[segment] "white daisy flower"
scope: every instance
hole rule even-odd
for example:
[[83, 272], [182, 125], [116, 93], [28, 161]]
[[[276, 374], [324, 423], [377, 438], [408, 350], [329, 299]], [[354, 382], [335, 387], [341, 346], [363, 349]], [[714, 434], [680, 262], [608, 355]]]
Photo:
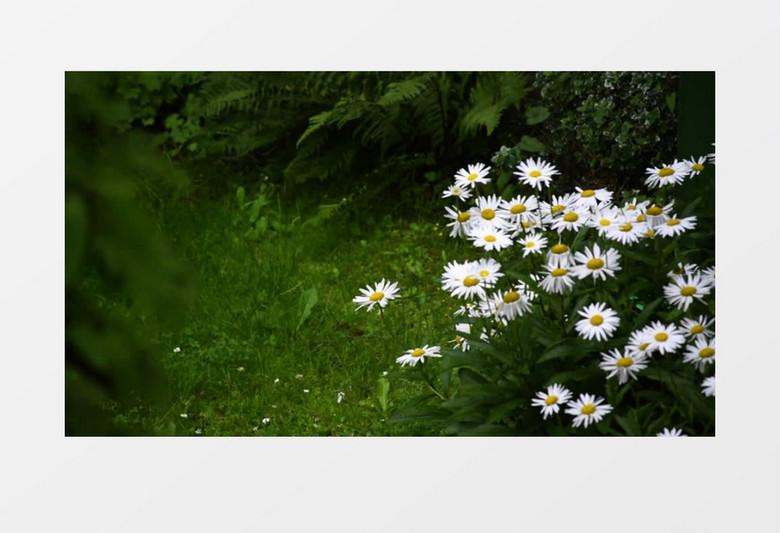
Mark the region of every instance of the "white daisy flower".
[[181, 352], [181, 348], [179, 347], [177, 347], [173, 349], [174, 354], [175, 353], [177, 353]]
[[[459, 349], [464, 352], [469, 350], [470, 346], [467, 339], [457, 334], [452, 342], [455, 348]], [[460, 333], [471, 334], [471, 325], [468, 323], [460, 323], [455, 325], [456, 333]]]
[[484, 197], [477, 197], [475, 204], [469, 211], [474, 228], [505, 229], [509, 224], [505, 218], [507, 213], [505, 210], [500, 209], [501, 200], [494, 195]]
[[396, 359], [396, 362], [401, 364], [402, 367], [406, 365], [414, 366], [419, 362], [424, 362], [425, 357], [442, 357], [439, 346], [433, 346], [429, 347], [427, 344], [420, 348], [410, 349]]
[[604, 402], [604, 398], [598, 398], [594, 395], [582, 393], [577, 400], [569, 403], [569, 407], [565, 412], [574, 416], [573, 427], [578, 427], [583, 424], [586, 428], [590, 424], [599, 422], [605, 415], [612, 411], [612, 407]]
[[715, 376], [711, 376], [704, 379], [702, 383], [702, 395], [709, 397], [715, 396]]
[[485, 297], [485, 287], [476, 269], [476, 265], [472, 262], [459, 263], [452, 261], [445, 266], [445, 271], [442, 277], [442, 285], [444, 290], [450, 291], [453, 297], [457, 297], [470, 299], [476, 296], [481, 299]]
[[684, 337], [681, 331], [674, 325], [665, 325], [660, 322], [656, 321], [647, 327], [647, 339], [650, 343], [647, 349], [651, 351], [658, 351], [662, 354], [671, 353], [675, 352], [678, 348], [684, 344]]
[[650, 203], [650, 200], [645, 200], [638, 203], [635, 196], [631, 201], [625, 203], [621, 210], [626, 216], [636, 216], [644, 212]]
[[608, 372], [607, 379], [617, 375], [618, 377], [618, 384], [625, 384], [630, 376], [634, 380], [638, 379], [636, 373], [647, 367], [647, 357], [643, 354], [634, 354], [630, 352], [622, 353], [615, 349], [611, 349], [608, 353], [601, 353], [603, 361], [598, 366]]
[[612, 193], [606, 189], [586, 189], [584, 190], [579, 187], [575, 187], [576, 193], [575, 195], [577, 204], [589, 208], [594, 208], [601, 203], [606, 203], [611, 201], [612, 197]]
[[644, 217], [641, 221], [645, 221], [650, 228], [656, 228], [656, 227], [664, 224], [670, 218], [669, 214], [675, 205], [673, 200], [669, 202], [669, 203], [662, 207], [658, 205], [654, 204], [646, 208], [643, 213]]
[[715, 362], [715, 339], [709, 339], [700, 336], [696, 340], [694, 345], [688, 345], [682, 361], [694, 364], [699, 371], [705, 372], [706, 366]]
[[566, 209], [560, 214], [554, 217], [551, 225], [551, 229], [556, 230], [561, 233], [565, 230], [577, 231], [589, 220], [589, 213], [586, 207], [575, 205]]
[[540, 287], [547, 292], [561, 294], [570, 290], [574, 284], [574, 279], [570, 270], [564, 267], [558, 267], [549, 264], [544, 266], [547, 272], [547, 276], [540, 282]]
[[547, 261], [551, 266], [568, 268], [574, 264], [573, 257], [567, 244], [559, 243], [552, 246], [547, 253]]
[[475, 269], [482, 281], [483, 286], [487, 288], [493, 287], [504, 274], [500, 271], [502, 267], [500, 263], [491, 258], [484, 258], [477, 261], [475, 265]]
[[530, 219], [535, 220], [535, 213], [538, 208], [538, 202], [535, 196], [527, 196], [519, 195], [509, 200], [500, 200], [500, 207], [504, 214], [504, 218], [511, 223], [517, 225], [523, 221]]
[[698, 271], [698, 266], [694, 264], [685, 263], [678, 263], [675, 268], [667, 273], [667, 277], [671, 278], [682, 275], [692, 275]]
[[471, 318], [477, 318], [481, 316], [477, 305], [467, 302], [466, 304], [461, 306], [454, 312], [454, 316], [460, 316], [465, 315]]
[[694, 229], [696, 226], [696, 216], [692, 216], [683, 218], [677, 218], [676, 214], [669, 218], [666, 222], [655, 227], [654, 228], [658, 235], [665, 237], [671, 237], [679, 235], [686, 231]]
[[690, 160], [683, 160], [683, 162], [686, 166], [687, 171], [690, 173], [690, 177], [696, 176], [701, 173], [705, 169], [705, 165], [708, 161], [706, 156], [701, 156], [697, 159], [693, 158], [692, 156]]
[[442, 198], [454, 197], [462, 200], [466, 200], [471, 197], [471, 192], [466, 187], [462, 187], [456, 184], [452, 184], [444, 190], [442, 194]]
[[702, 277], [703, 275], [702, 281], [710, 285], [714, 288], [715, 286], [715, 265], [709, 267], [702, 270]]
[[489, 309], [492, 309], [497, 319], [503, 319], [512, 320], [527, 313], [530, 308], [530, 304], [526, 295], [523, 290], [510, 290], [504, 293], [500, 292], [491, 296], [488, 301]]
[[667, 300], [670, 304], [675, 305], [680, 309], [687, 310], [692, 302], [696, 299], [703, 302], [703, 298], [711, 292], [711, 286], [702, 282], [701, 274], [695, 273], [696, 274], [673, 276], [670, 284], [664, 287], [664, 293]]
[[596, 243], [591, 249], [585, 248], [584, 253], [580, 252], [576, 252], [573, 257], [576, 265], [572, 267], [572, 271], [580, 280], [592, 275], [594, 280], [598, 278], [606, 280], [607, 276], [615, 277], [615, 272], [623, 268], [618, 264], [621, 257], [617, 250], [611, 249], [602, 251]]
[[551, 204], [544, 201], [539, 201], [539, 210], [541, 211], [543, 220], [548, 223], [552, 221], [554, 216], [577, 204], [577, 197], [570, 193], [568, 193], [561, 196], [552, 195]]
[[599, 236], [605, 235], [608, 230], [613, 226], [618, 223], [618, 209], [614, 206], [610, 205], [598, 206], [587, 220], [587, 226], [597, 229]]
[[584, 318], [575, 324], [575, 329], [584, 339], [589, 340], [595, 338], [600, 341], [608, 340], [620, 324], [620, 320], [615, 311], [606, 307], [605, 303], [594, 303], [583, 308], [577, 313]]
[[536, 393], [536, 398], [532, 399], [531, 406], [541, 407], [541, 413], [544, 419], [560, 411], [560, 406], [565, 406], [571, 397], [571, 392], [563, 386], [559, 384], [553, 384], [548, 386], [546, 392], [542, 391]]
[[560, 174], [555, 167], [540, 158], [537, 160], [530, 158], [525, 161], [518, 164], [517, 171], [513, 173], [518, 176], [520, 182], [540, 190], [544, 187], [549, 186], [553, 176]]
[[512, 241], [508, 235], [502, 230], [497, 228], [482, 227], [478, 227], [472, 229], [468, 236], [469, 240], [471, 240], [476, 247], [483, 248], [487, 251], [497, 250], [498, 251], [512, 245]]
[[648, 227], [646, 223], [642, 222], [631, 222], [622, 217], [618, 217], [617, 223], [609, 227], [605, 234], [608, 239], [617, 241], [624, 245], [636, 243], [643, 238]]
[[646, 168], [647, 177], [645, 183], [647, 186], [655, 188], [671, 184], [676, 185], [682, 183], [688, 175], [688, 170], [686, 164], [675, 160], [672, 164], [663, 166], [659, 168]]
[[359, 289], [363, 296], [356, 296], [352, 301], [359, 304], [356, 310], [368, 305], [367, 311], [371, 311], [374, 306], [378, 304], [381, 308], [385, 307], [390, 300], [401, 297], [398, 294], [397, 282], [391, 283], [383, 279], [373, 287], [369, 285], [364, 289]]
[[682, 319], [681, 324], [682, 329], [685, 331], [685, 335], [690, 339], [696, 338], [700, 336], [707, 338], [711, 338], [714, 336], [714, 332], [710, 328], [714, 321], [714, 318], [708, 318], [700, 314], [696, 320], [686, 318]]
[[657, 433], [657, 437], [687, 437], [687, 435], [683, 433], [681, 429], [673, 428], [670, 429], [664, 428], [662, 432]]
[[445, 206], [446, 213], [445, 218], [452, 220], [445, 226], [452, 228], [449, 235], [451, 237], [465, 237], [471, 229], [473, 222], [471, 215], [468, 211], [461, 211], [456, 208]]
[[631, 333], [625, 349], [628, 353], [645, 356], [650, 356], [655, 348], [652, 344], [652, 335], [649, 327], [646, 327], [639, 330], [636, 330]]
[[517, 241], [523, 248], [523, 257], [525, 257], [529, 254], [541, 254], [547, 246], [547, 239], [538, 233], [531, 233], [522, 238]]
[[467, 165], [467, 169], [460, 169], [455, 175], [455, 185], [460, 187], [463, 189], [468, 189], [472, 187], [477, 183], [486, 184], [490, 182], [490, 180], [487, 176], [490, 168], [481, 163], [478, 163], [474, 165]]

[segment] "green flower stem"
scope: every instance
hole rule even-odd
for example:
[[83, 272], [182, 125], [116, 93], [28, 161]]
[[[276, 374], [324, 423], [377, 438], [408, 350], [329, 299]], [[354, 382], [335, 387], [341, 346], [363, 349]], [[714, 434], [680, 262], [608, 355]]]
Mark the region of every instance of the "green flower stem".
[[419, 369], [423, 379], [429, 387], [434, 394], [442, 400], [446, 400], [446, 398], [437, 390], [432, 381], [426, 372], [423, 367], [423, 363], [421, 361], [417, 366]]

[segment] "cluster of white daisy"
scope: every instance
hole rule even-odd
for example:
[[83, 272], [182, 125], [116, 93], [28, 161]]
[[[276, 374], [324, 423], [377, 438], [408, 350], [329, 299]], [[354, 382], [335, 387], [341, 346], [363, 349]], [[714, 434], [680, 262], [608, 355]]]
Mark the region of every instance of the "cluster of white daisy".
[[[481, 163], [470, 165], [456, 173], [454, 183], [444, 191], [443, 198], [456, 198], [457, 204], [445, 207], [450, 237], [467, 240], [487, 254], [478, 261], [448, 262], [441, 278], [442, 288], [458, 299], [467, 300], [454, 314], [469, 319], [458, 324], [452, 345], [464, 351], [469, 349], [469, 342], [463, 335], [471, 334], [476, 319], [489, 318], [499, 323], [497, 329], [485, 328], [479, 337], [488, 340], [510, 321], [531, 313], [536, 295], [524, 282], [505, 278], [501, 263], [487, 255], [519, 245], [524, 262], [529, 257], [534, 269], [529, 275], [542, 291], [552, 294], [567, 294], [586, 279], [589, 286], [603, 285], [621, 273], [621, 250], [658, 237], [671, 239], [696, 228], [696, 216], [679, 216], [673, 199], [657, 203], [648, 199], [614, 203], [612, 192], [602, 188], [579, 188], [561, 196], [548, 194], [546, 201], [540, 194], [559, 173], [554, 165], [541, 159], [530, 158], [518, 165], [515, 174], [521, 184], [529, 186], [532, 190], [507, 200], [493, 195], [479, 195], [479, 186], [490, 184], [489, 168]], [[714, 361], [714, 336], [710, 327], [714, 319], [700, 315], [697, 319], [685, 318], [678, 324], [657, 321], [630, 333], [625, 346], [602, 352], [599, 367], [605, 371], [607, 379], [616, 378], [619, 385], [638, 379], [638, 373], [648, 367], [654, 354], [673, 354], [684, 348], [683, 360], [703, 371]], [[682, 265], [670, 275], [663, 292], [667, 302], [686, 312], [694, 302], [704, 303], [714, 288], [714, 267], [702, 269], [695, 265]], [[621, 324], [620, 315], [605, 302], [595, 301], [574, 310], [580, 318], [575, 324], [576, 333], [586, 341], [604, 342], [616, 336]], [[678, 185], [702, 172], [711, 161], [706, 156], [647, 169], [646, 184], [652, 188]], [[574, 427], [598, 421], [613, 408], [592, 395], [584, 394], [566, 412], [575, 415]], [[570, 400], [570, 392], [557, 384], [538, 394], [532, 405], [541, 407], [544, 419]], [[702, 384], [702, 394], [714, 396], [714, 377], [708, 377]], [[582, 245], [583, 230], [591, 235], [590, 243]], [[508, 282], [508, 289], [499, 289], [498, 284]]]

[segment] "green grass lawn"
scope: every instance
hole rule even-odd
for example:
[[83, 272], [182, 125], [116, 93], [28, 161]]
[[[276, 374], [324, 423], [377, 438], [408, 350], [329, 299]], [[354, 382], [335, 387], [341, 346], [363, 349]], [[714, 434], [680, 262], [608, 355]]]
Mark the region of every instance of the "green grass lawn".
[[[159, 334], [156, 340], [172, 387], [172, 398], [166, 411], [140, 406], [116, 414], [131, 434], [146, 426], [161, 434], [192, 435], [382, 435], [438, 434], [438, 429], [411, 424], [385, 422], [394, 409], [422, 392], [424, 383], [393, 378], [392, 373], [415, 374], [420, 368], [401, 368], [394, 360], [406, 350], [425, 344], [445, 344], [454, 336], [453, 303], [439, 285], [448, 239], [430, 217], [416, 222], [385, 220], [356, 237], [339, 222], [337, 213], [327, 221], [301, 226], [295, 216], [280, 217], [290, 221], [256, 235], [246, 216], [234, 203], [172, 205], [159, 210], [159, 226], [189, 268], [197, 289], [197, 299], [190, 309], [182, 309], [184, 328]], [[359, 310], [352, 301], [360, 288], [383, 278], [399, 282], [401, 298], [390, 302], [383, 312]]]

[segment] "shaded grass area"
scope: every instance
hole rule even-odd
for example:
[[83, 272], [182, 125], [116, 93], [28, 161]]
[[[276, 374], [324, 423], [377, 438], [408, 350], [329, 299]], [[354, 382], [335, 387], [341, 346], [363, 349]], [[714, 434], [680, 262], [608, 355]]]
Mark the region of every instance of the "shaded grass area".
[[[453, 336], [452, 301], [439, 285], [447, 239], [430, 220], [414, 223], [382, 219], [369, 235], [352, 236], [336, 218], [313, 225], [300, 225], [298, 216], [279, 217], [292, 220], [257, 234], [234, 204], [225, 202], [202, 205], [169, 205], [159, 210], [159, 225], [192, 273], [199, 295], [191, 309], [182, 309], [185, 326], [176, 331], [166, 331], [155, 339], [172, 387], [171, 401], [164, 412], [139, 405], [116, 416], [131, 434], [152, 426], [157, 433], [183, 435], [384, 435], [439, 434], [437, 429], [409, 423], [389, 423], [385, 421], [396, 407], [421, 394], [424, 383], [384, 378], [382, 373], [399, 371], [395, 358], [408, 349], [427, 344], [446, 344]], [[360, 288], [384, 278], [399, 282], [402, 298], [391, 302], [384, 312], [357, 310], [351, 301]], [[413, 373], [418, 369], [404, 368], [403, 372]]]

